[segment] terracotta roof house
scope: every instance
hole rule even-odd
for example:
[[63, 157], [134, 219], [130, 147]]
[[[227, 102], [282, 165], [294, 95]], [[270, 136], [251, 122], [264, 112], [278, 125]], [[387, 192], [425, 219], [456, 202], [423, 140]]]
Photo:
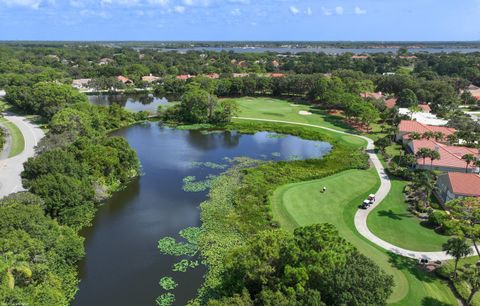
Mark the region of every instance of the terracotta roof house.
[[220, 77], [220, 75], [216, 73], [209, 73], [211, 74], [207, 74], [206, 77], [212, 79], [219, 79]]
[[411, 120], [402, 120], [398, 126], [398, 130], [396, 134], [396, 141], [402, 140], [405, 144], [409, 139], [409, 133], [416, 132], [422, 134], [426, 132], [439, 132], [443, 133], [445, 138], [450, 135], [456, 132], [455, 129], [442, 126], [436, 126], [423, 124], [417, 121]]
[[385, 101], [385, 105], [388, 109], [392, 109], [396, 106], [397, 98], [391, 98], [386, 100]]
[[367, 55], [354, 55], [350, 57], [352, 58], [350, 59], [366, 59], [370, 57]]
[[278, 78], [285, 77], [286, 75], [282, 73], [271, 73], [270, 76], [272, 78]]
[[133, 84], [133, 81], [128, 78], [124, 76], [120, 76], [122, 75], [118, 76], [117, 75], [117, 80], [123, 83], [124, 84], [128, 85]]
[[384, 94], [383, 96], [382, 92], [365, 92], [360, 94], [360, 96], [363, 98], [370, 98], [378, 100], [384, 98]]
[[480, 100], [480, 88], [472, 84], [468, 86], [467, 91], [469, 91], [472, 96], [478, 100]]
[[87, 78], [85, 79], [75, 79], [72, 81], [72, 85], [74, 88], [81, 89], [88, 88], [88, 86], [91, 81], [91, 79]]
[[151, 74], [147, 76], [143, 76], [142, 79], [142, 81], [149, 83], [151, 83], [159, 81], [162, 78], [155, 76], [154, 76]]
[[399, 58], [404, 59], [417, 59], [417, 56], [413, 55], [405, 55], [407, 56], [403, 55], [405, 56], [399, 56]]
[[419, 107], [422, 111], [422, 112], [426, 113], [430, 113], [431, 111], [431, 107], [427, 104], [420, 104], [418, 105]]
[[185, 80], [187, 80], [194, 77], [194, 76], [187, 74], [189, 75], [180, 75], [176, 76], [176, 79]]
[[272, 63], [273, 67], [279, 67], [280, 65], [280, 63], [278, 61], [274, 60], [270, 63]]
[[436, 196], [442, 204], [447, 202], [458, 198], [471, 197], [480, 197], [480, 175], [472, 173], [463, 173], [449, 172], [439, 176], [436, 184], [438, 189], [434, 192]]
[[480, 153], [478, 149], [459, 146], [450, 146], [431, 140], [422, 139], [420, 140], [411, 140], [408, 145], [408, 148], [411, 153], [415, 154], [422, 148], [426, 148], [437, 151], [440, 155], [440, 159], [431, 161], [431, 158], [426, 158], [424, 163], [422, 158], [417, 158], [417, 169], [428, 169], [449, 172], [458, 172], [463, 173], [467, 172], [471, 173], [477, 171], [477, 167], [472, 163], [467, 166], [467, 163], [461, 158], [467, 154], [471, 154], [478, 158], [480, 157]]

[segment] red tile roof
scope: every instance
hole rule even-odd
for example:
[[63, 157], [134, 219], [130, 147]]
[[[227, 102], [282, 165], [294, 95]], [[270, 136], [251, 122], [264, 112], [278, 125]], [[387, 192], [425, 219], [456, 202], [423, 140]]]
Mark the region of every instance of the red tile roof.
[[397, 99], [395, 98], [390, 98], [392, 99], [387, 99], [385, 102], [386, 107], [389, 109], [391, 109], [395, 107], [396, 105]]
[[456, 130], [455, 129], [442, 126], [436, 126], [426, 125], [414, 120], [402, 120], [399, 125], [399, 131], [408, 133], [415, 132], [422, 134], [426, 132], [441, 132], [443, 133], [445, 137], [452, 134], [456, 132]]
[[430, 113], [431, 111], [431, 109], [429, 105], [427, 104], [419, 104], [419, 106], [422, 110], [423, 112]]
[[467, 196], [480, 197], [480, 176], [476, 174], [468, 173], [448, 172], [448, 178], [453, 192], [458, 195]]
[[176, 76], [176, 78], [182, 80], [186, 80], [194, 77], [195, 76], [187, 75], [180, 75]]
[[117, 76], [117, 80], [125, 84], [125, 83], [132, 82], [130, 79], [124, 76], [120, 75], [121, 76]]
[[211, 79], [217, 79], [221, 76], [219, 74], [215, 73], [212, 73], [208, 74], [205, 76]]
[[[440, 159], [434, 160], [432, 164], [430, 160], [429, 158], [425, 158], [425, 164], [431, 165], [438, 167], [444, 167], [465, 169], [467, 165], [465, 161], [461, 158], [466, 154], [471, 154], [475, 156], [480, 157], [480, 153], [478, 149], [471, 148], [458, 146], [450, 146], [442, 144], [432, 140], [420, 139], [422, 140], [412, 140], [413, 153], [415, 154], [422, 148], [427, 148], [438, 151], [440, 155]], [[423, 164], [423, 158], [417, 158], [417, 164]], [[475, 169], [475, 165], [470, 164], [468, 168]]]
[[285, 77], [286, 75], [282, 73], [273, 73], [269, 75], [271, 76], [270, 77], [274, 78]]
[[361, 97], [366, 98], [380, 99], [384, 97], [382, 93], [383, 92], [367, 92], [363, 93], [360, 93]]

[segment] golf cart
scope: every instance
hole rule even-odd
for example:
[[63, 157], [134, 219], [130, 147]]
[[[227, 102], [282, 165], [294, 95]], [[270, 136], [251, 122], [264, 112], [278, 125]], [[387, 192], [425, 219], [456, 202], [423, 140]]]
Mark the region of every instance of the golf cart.
[[371, 205], [371, 201], [369, 200], [364, 200], [361, 206], [362, 209], [366, 209]]

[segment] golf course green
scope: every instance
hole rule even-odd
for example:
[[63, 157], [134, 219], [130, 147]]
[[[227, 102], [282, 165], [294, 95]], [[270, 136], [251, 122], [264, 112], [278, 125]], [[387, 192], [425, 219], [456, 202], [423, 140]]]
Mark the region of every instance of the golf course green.
[[[296, 227], [317, 223], [330, 223], [336, 226], [342, 236], [358, 248], [361, 252], [374, 261], [383, 269], [394, 277], [395, 285], [394, 291], [389, 300], [389, 305], [457, 305], [458, 302], [446, 283], [434, 275], [418, 269], [415, 261], [385, 251], [367, 240], [356, 231], [354, 223], [354, 217], [359, 205], [370, 193], [375, 193], [379, 185], [379, 179], [374, 168], [367, 170], [348, 170], [322, 179], [285, 185], [277, 189], [271, 197], [272, 210], [275, 218], [281, 226], [288, 230], [292, 230]], [[299, 106], [287, 101], [267, 98], [239, 98], [238, 102], [240, 107], [240, 117], [286, 121], [313, 124], [323, 127], [334, 128], [340, 131], [349, 131], [348, 127], [342, 124], [338, 117], [314, 110], [307, 106]], [[402, 228], [410, 223], [395, 219], [389, 221], [395, 224], [395, 228]], [[299, 115], [300, 110], [309, 111], [311, 115]], [[431, 242], [430, 247], [434, 248], [438, 246], [439, 242]], [[430, 234], [437, 235], [432, 231], [421, 228]], [[324, 186], [328, 188], [325, 193], [320, 192]], [[377, 209], [382, 209], [383, 202]]]

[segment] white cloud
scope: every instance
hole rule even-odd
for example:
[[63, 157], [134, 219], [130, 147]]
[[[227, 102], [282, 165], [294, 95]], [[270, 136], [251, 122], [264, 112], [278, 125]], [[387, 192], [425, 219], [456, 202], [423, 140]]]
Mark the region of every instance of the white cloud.
[[311, 16], [313, 13], [312, 9], [309, 7], [308, 7], [305, 13], [309, 16]]
[[81, 16], [90, 17], [94, 17], [109, 18], [110, 16], [109, 14], [104, 11], [97, 11], [85, 9], [83, 10], [81, 10], [80, 13]]
[[242, 13], [240, 9], [238, 8], [236, 8], [231, 11], [231, 15], [236, 16], [240, 16]]
[[293, 6], [289, 6], [291, 7], [289, 9], [292, 14], [296, 15], [300, 13], [300, 11], [297, 7]]
[[46, 1], [42, 0], [0, 0], [0, 4], [4, 4], [8, 6], [17, 6], [29, 8], [34, 9], [39, 9], [41, 5], [46, 4], [55, 4], [55, 0], [48, 0]]
[[344, 8], [341, 6], [337, 6], [336, 8], [335, 6], [335, 11], [337, 15], [343, 15], [344, 11]]
[[163, 7], [168, 6], [170, 2], [170, 0], [148, 0], [148, 3], [152, 5], [159, 5]]
[[359, 8], [361, 7], [356, 6], [355, 9], [355, 14], [359, 15], [364, 14], [368, 13], [367, 12], [366, 10]]
[[182, 0], [182, 3], [187, 6], [202, 7], [208, 7], [214, 4], [216, 2], [213, 0]]
[[185, 12], [185, 7], [183, 6], [176, 6], [175, 5], [174, 10], [176, 13], [180, 13], [180, 14]]
[[321, 9], [324, 15], [327, 16], [331, 16], [332, 14], [332, 13], [331, 9], [325, 8], [326, 7], [321, 7]]
[[133, 6], [139, 4], [139, 0], [101, 0], [100, 3], [103, 6], [112, 5], [129, 6]]

